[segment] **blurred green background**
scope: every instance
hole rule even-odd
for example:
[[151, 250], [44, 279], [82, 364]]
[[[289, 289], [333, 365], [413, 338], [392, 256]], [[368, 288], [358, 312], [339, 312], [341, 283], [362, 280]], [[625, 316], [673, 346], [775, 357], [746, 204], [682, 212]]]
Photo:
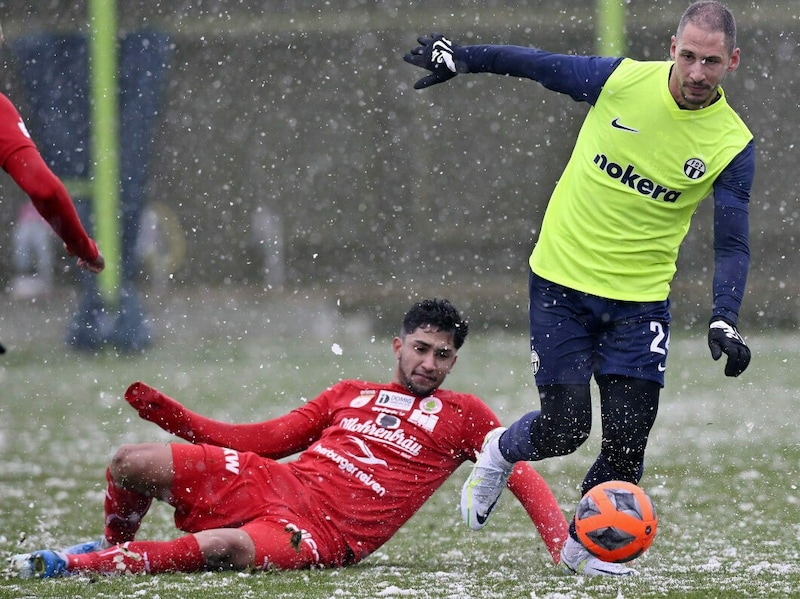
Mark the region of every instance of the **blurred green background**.
[[[184, 289], [250, 287], [266, 300], [290, 301], [296, 292], [315, 296], [345, 315], [356, 314], [380, 324], [382, 314], [400, 315], [410, 300], [422, 295], [458, 295], [461, 305], [490, 326], [526, 328], [527, 261], [549, 194], [568, 157], [587, 106], [547, 91], [532, 81], [486, 75], [464, 76], [421, 93], [411, 88], [421, 73], [401, 60], [420, 34], [443, 30], [457, 43], [514, 43], [568, 53], [593, 53], [597, 36], [593, 2], [495, 1], [420, 2], [349, 0], [326, 2], [134, 0], [120, 4], [119, 24], [122, 31], [151, 28], [168, 33], [174, 44], [163, 111], [152, 149], [147, 203], [158, 228], [158, 251], [144, 255], [138, 274], [148, 306]], [[797, 184], [798, 95], [798, 2], [728, 1], [738, 21], [743, 65], [724, 83], [730, 101], [755, 133], [758, 164], [751, 211], [752, 269], [740, 327], [747, 333], [797, 325], [798, 317]], [[676, 328], [704, 326], [709, 313], [712, 270], [711, 201], [702, 205], [683, 248], [672, 297]], [[642, 59], [666, 59], [671, 35], [687, 2], [626, 1], [627, 55]], [[0, 15], [7, 40], [35, 31], [87, 32], [86, 2], [1, 0]], [[26, 112], [26, 103], [12, 54], [3, 48], [2, 89]], [[20, 194], [8, 177], [0, 179], [0, 217], [11, 223]], [[0, 229], [0, 250], [9, 251], [11, 230]], [[10, 265], [1, 263], [0, 282], [11, 279]], [[71, 288], [71, 276], [61, 273], [61, 284]], [[59, 254], [62, 272], [69, 262]]]

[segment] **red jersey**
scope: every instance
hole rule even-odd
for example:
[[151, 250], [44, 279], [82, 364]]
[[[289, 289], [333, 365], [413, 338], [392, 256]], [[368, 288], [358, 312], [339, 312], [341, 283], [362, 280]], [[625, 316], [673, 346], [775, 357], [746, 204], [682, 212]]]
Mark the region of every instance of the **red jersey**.
[[[342, 538], [358, 561], [388, 541], [464, 461], [474, 460], [488, 432], [500, 425], [497, 417], [484, 402], [474, 395], [439, 389], [429, 396], [419, 398], [395, 383], [382, 384], [351, 380], [334, 385], [309, 402], [283, 416], [257, 424], [224, 424], [189, 411], [178, 403], [141, 383], [133, 383], [125, 397], [143, 417], [194, 443], [206, 443], [257, 454], [265, 458], [278, 459], [300, 452], [288, 465], [318, 505], [330, 533]], [[548, 486], [528, 464], [519, 464], [508, 483], [541, 531], [566, 539], [566, 523]]]
[[290, 466], [320, 499], [324, 510], [357, 558], [372, 552], [389, 539], [422, 505], [465, 460], [474, 458], [488, 432], [500, 425], [491, 410], [475, 396], [438, 389], [431, 397], [418, 398], [396, 384], [380, 385], [356, 381], [347, 381], [336, 385], [285, 417], [301, 420], [300, 438], [316, 440]]
[[99, 252], [94, 241], [89, 237], [81, 223], [73, 203], [64, 185], [45, 163], [38, 151], [18, 111], [5, 95], [0, 94], [0, 166], [10, 174], [15, 181], [30, 198], [37, 210], [45, 219], [64, 242], [68, 250], [76, 256], [88, 261], [96, 260]]
[[5, 165], [6, 161], [11, 154], [24, 147], [36, 148], [27, 129], [22, 119], [17, 110], [8, 98], [4, 95], [0, 93], [0, 165]]

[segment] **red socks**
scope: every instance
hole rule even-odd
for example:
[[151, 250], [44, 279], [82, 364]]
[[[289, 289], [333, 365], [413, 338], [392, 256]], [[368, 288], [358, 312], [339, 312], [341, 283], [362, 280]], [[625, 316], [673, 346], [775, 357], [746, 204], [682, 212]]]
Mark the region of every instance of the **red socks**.
[[187, 535], [172, 541], [133, 541], [142, 521], [152, 502], [152, 498], [142, 494], [124, 489], [115, 483], [108, 468], [105, 474], [108, 482], [104, 507], [106, 518], [104, 533], [105, 539], [113, 546], [103, 550], [84, 554], [68, 555], [68, 570], [112, 574], [160, 573], [169, 572], [193, 572], [204, 569], [205, 559], [194, 535]]
[[68, 570], [74, 572], [92, 572], [106, 574], [130, 574], [145, 573], [154, 574], [172, 572], [194, 572], [204, 569], [205, 561], [194, 535], [187, 535], [172, 541], [133, 541], [96, 552], [68, 556]]
[[105, 518], [105, 526], [104, 535], [106, 540], [112, 544], [119, 544], [133, 540], [141, 524], [142, 519], [148, 510], [152, 502], [152, 498], [135, 492], [124, 489], [116, 484], [111, 477], [110, 469], [106, 469], [106, 476], [108, 483], [104, 504]]

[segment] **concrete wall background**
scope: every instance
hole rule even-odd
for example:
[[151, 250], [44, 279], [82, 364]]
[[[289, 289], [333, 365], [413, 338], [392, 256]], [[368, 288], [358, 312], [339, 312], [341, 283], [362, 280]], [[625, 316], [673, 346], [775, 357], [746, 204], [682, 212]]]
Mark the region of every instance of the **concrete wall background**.
[[[265, 211], [280, 217], [285, 237], [283, 249], [287, 293], [299, 289], [331, 299], [344, 311], [388, 312], [421, 295], [448, 296], [483, 321], [515, 326], [526, 321], [527, 260], [549, 193], [567, 159], [586, 107], [528, 81], [487, 75], [464, 76], [421, 93], [411, 88], [419, 73], [401, 60], [418, 35], [440, 29], [458, 43], [512, 43], [571, 53], [593, 52], [592, 6], [543, 2], [367, 2], [152, 2], [140, 0], [120, 4], [120, 28], [152, 27], [169, 32], [176, 44], [163, 118], [152, 153], [148, 202], [169, 210], [185, 241], [185, 257], [160, 274], [143, 264], [142, 284], [166, 294], [187, 286], [250, 285], [274, 294], [264, 273], [273, 243], [258, 224]], [[800, 319], [797, 223], [798, 82], [800, 5], [729, 1], [737, 17], [743, 64], [723, 87], [754, 133], [758, 150], [758, 169], [751, 212], [752, 273], [741, 321], [745, 330], [795, 325]], [[708, 317], [712, 268], [710, 201], [701, 206], [682, 251], [672, 298], [677, 326], [689, 326]], [[627, 2], [629, 46], [624, 53], [635, 58], [666, 59], [671, 35], [686, 2]], [[38, 29], [86, 30], [85, 3], [56, 0], [46, 3], [0, 2], [7, 39]], [[2, 89], [26, 113], [11, 55], [3, 49]], [[11, 223], [20, 194], [8, 177], [0, 179], [0, 216]], [[0, 250], [10, 251], [10, 226], [0, 231]], [[8, 264], [0, 264], [0, 282], [8, 279]]]

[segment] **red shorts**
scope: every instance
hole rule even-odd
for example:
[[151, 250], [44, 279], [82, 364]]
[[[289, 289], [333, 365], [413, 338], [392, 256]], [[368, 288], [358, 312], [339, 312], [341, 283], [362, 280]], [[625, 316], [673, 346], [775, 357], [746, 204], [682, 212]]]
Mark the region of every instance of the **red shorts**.
[[296, 569], [317, 566], [336, 567], [352, 562], [352, 554], [343, 542], [315, 520], [313, 515], [320, 513], [314, 497], [286, 464], [263, 458], [254, 453], [240, 452], [210, 445], [171, 443], [175, 476], [170, 503], [175, 507], [175, 524], [181, 530], [191, 533], [218, 528], [240, 528], [250, 536], [256, 547], [256, 566], [262, 568]]

